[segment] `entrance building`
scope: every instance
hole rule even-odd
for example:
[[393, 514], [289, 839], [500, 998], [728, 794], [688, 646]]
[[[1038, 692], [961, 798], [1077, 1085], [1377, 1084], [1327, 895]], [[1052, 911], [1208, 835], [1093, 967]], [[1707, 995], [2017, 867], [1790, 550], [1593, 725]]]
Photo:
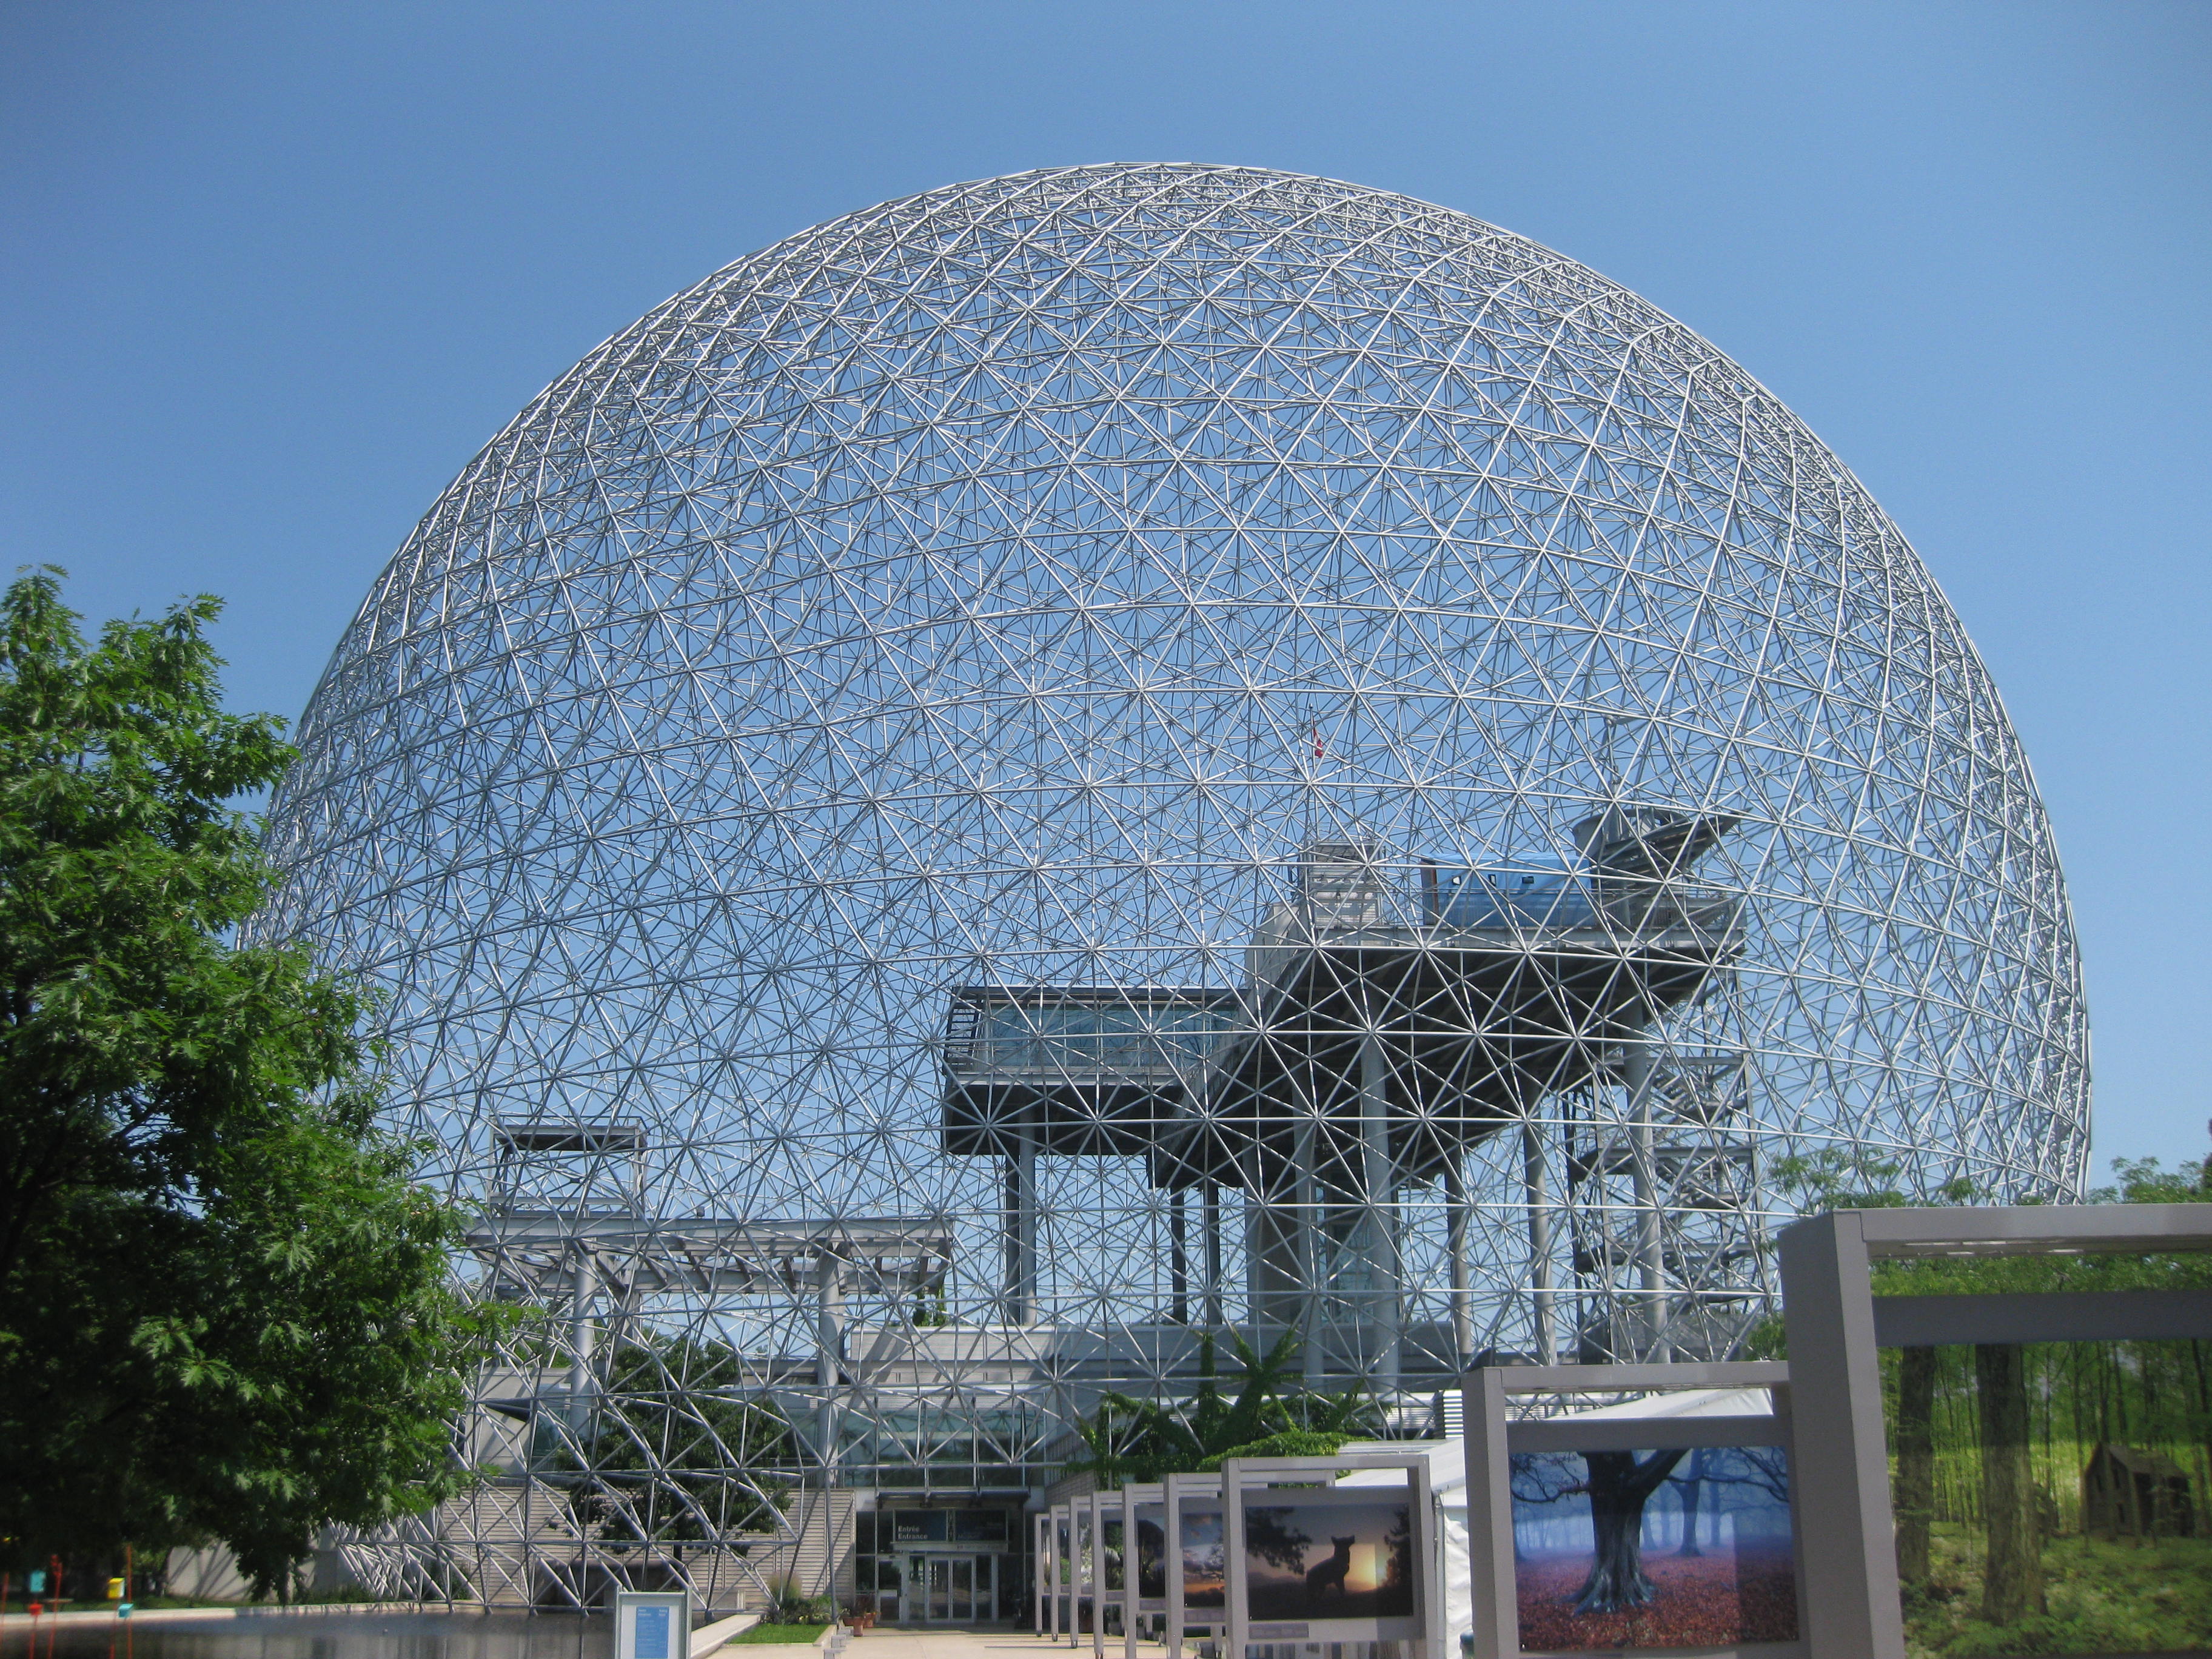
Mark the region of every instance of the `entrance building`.
[[854, 1580], [857, 1600], [875, 1607], [880, 1621], [907, 1626], [993, 1624], [1018, 1620], [1027, 1613], [1029, 1559], [1021, 1545], [1025, 1535], [1020, 1510], [1015, 1506], [900, 1504], [893, 1503], [855, 1516]]

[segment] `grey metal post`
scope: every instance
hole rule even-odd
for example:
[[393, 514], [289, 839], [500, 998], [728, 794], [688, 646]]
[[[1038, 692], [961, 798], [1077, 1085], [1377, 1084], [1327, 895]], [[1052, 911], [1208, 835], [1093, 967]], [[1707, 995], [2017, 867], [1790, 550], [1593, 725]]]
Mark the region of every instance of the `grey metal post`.
[[1049, 1591], [1047, 1636], [1056, 1639], [1059, 1635], [1061, 1605], [1060, 1570], [1063, 1558], [1060, 1531], [1061, 1506], [1053, 1506], [1048, 1510], [1048, 1522]]
[[1510, 1468], [1507, 1441], [1504, 1380], [1496, 1367], [1483, 1367], [1466, 1376], [1463, 1396], [1463, 1430], [1467, 1477], [1471, 1601], [1474, 1659], [1516, 1659], [1520, 1652], [1510, 1493]]
[[1865, 1242], [1858, 1212], [1843, 1212], [1798, 1222], [1781, 1232], [1778, 1239], [1794, 1422], [1810, 1431], [1794, 1438], [1793, 1455], [1809, 1659], [1902, 1659], [1905, 1650], [1896, 1565], [1882, 1398]]

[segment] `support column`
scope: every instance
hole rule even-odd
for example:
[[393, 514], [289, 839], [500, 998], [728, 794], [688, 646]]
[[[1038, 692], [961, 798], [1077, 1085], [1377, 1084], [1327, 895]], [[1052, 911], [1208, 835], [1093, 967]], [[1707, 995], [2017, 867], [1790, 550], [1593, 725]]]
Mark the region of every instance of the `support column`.
[[572, 1359], [569, 1379], [569, 1419], [572, 1430], [581, 1435], [586, 1429], [594, 1377], [594, 1331], [589, 1307], [596, 1289], [595, 1265], [590, 1246], [579, 1239], [573, 1244], [571, 1327]]
[[1396, 1180], [1389, 1144], [1389, 1061], [1378, 1033], [1371, 1029], [1363, 1036], [1360, 1047], [1360, 1118], [1362, 1148], [1363, 1250], [1369, 1282], [1367, 1301], [1376, 1339], [1375, 1384], [1377, 1394], [1395, 1397], [1401, 1382], [1402, 1334], [1401, 1279], [1396, 1221]]
[[1450, 1261], [1453, 1348], [1457, 1369], [1462, 1372], [1472, 1366], [1474, 1348], [1473, 1314], [1468, 1249], [1471, 1218], [1463, 1164], [1463, 1152], [1455, 1146], [1446, 1159], [1443, 1180], [1447, 1209], [1448, 1245]]
[[1548, 1365], [1559, 1363], [1554, 1308], [1555, 1297], [1553, 1277], [1553, 1215], [1548, 1193], [1547, 1169], [1540, 1127], [1532, 1116], [1523, 1116], [1522, 1129], [1527, 1223], [1529, 1244], [1529, 1278], [1536, 1364]]
[[1025, 1120], [1016, 1130], [1016, 1152], [1007, 1161], [1004, 1317], [1009, 1325], [1026, 1325], [1034, 1320], [1036, 1298], [1036, 1147], [1035, 1127]]
[[1223, 1292], [1223, 1239], [1220, 1198], [1218, 1185], [1210, 1178], [1203, 1184], [1202, 1194], [1205, 1239], [1205, 1279], [1203, 1291], [1203, 1310], [1205, 1322], [1209, 1329], [1217, 1329], [1225, 1323]]
[[[817, 1248], [815, 1261], [817, 1334], [817, 1383], [822, 1395], [817, 1410], [817, 1432], [822, 1457], [822, 1485], [825, 1491], [835, 1484], [839, 1455], [839, 1418], [836, 1396], [842, 1382], [842, 1264], [827, 1244]], [[825, 1495], [822, 1500], [826, 1517], [828, 1499]]]
[[1170, 1318], [1175, 1324], [1189, 1324], [1185, 1194], [1181, 1188], [1169, 1192], [1170, 1248], [1170, 1259], [1171, 1304]]
[[1299, 1314], [1304, 1382], [1310, 1389], [1318, 1385], [1322, 1375], [1322, 1254], [1316, 1165], [1317, 1138], [1314, 1113], [1310, 1109], [1300, 1120], [1295, 1136], [1294, 1260], [1299, 1281]]
[[1628, 1044], [1623, 1070], [1629, 1093], [1629, 1128], [1632, 1173], [1636, 1214], [1636, 1255], [1644, 1325], [1644, 1339], [1634, 1357], [1656, 1363], [1670, 1358], [1662, 1252], [1660, 1202], [1653, 1147], [1652, 1079], [1656, 1067], [1652, 1043], [1647, 1040]]

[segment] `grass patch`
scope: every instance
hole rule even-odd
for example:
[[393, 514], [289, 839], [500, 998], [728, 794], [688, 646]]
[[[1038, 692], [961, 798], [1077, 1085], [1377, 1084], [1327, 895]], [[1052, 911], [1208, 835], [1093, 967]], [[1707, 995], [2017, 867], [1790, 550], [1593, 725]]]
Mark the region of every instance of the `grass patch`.
[[2150, 1543], [2069, 1536], [2049, 1539], [2044, 1547], [2046, 1613], [2004, 1628], [1982, 1622], [1979, 1538], [1966, 1528], [1937, 1526], [1931, 1541], [1931, 1577], [1927, 1585], [1907, 1588], [1905, 1601], [1907, 1648], [1913, 1659], [1966, 1659], [1970, 1656], [2079, 1655], [2185, 1651], [2212, 1647], [2212, 1539], [2170, 1539]]
[[826, 1624], [779, 1624], [760, 1623], [732, 1638], [730, 1644], [814, 1644], [828, 1627]]

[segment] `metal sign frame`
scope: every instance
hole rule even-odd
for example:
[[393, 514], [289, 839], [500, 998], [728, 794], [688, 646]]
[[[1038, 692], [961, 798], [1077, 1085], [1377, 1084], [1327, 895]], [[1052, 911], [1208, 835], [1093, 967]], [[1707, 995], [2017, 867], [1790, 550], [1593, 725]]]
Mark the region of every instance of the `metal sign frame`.
[[1202, 1633], [1210, 1638], [1221, 1628], [1227, 1612], [1224, 1557], [1224, 1604], [1220, 1616], [1194, 1623], [1186, 1605], [1182, 1534], [1183, 1504], [1191, 1499], [1219, 1506], [1222, 1485], [1220, 1475], [1169, 1473], [1163, 1482], [1166, 1528], [1167, 1598], [1164, 1639], [1167, 1659], [1182, 1659], [1185, 1637]]
[[1124, 1659], [1135, 1659], [1139, 1621], [1144, 1615], [1165, 1613], [1165, 1584], [1170, 1577], [1164, 1542], [1163, 1547], [1164, 1595], [1159, 1600], [1148, 1601], [1141, 1595], [1140, 1509], [1149, 1506], [1160, 1508], [1164, 1541], [1165, 1538], [1164, 1483], [1128, 1483], [1121, 1489], [1121, 1498]]
[[[1510, 1458], [1515, 1451], [1641, 1449], [1656, 1447], [1778, 1445], [1790, 1451], [1793, 1559], [1801, 1633], [1811, 1626], [1799, 1528], [1800, 1499], [1788, 1364], [1776, 1362], [1483, 1367], [1468, 1374], [1463, 1382], [1474, 1659], [1528, 1659], [1520, 1642]], [[1772, 1390], [1773, 1413], [1690, 1418], [1509, 1420], [1507, 1402], [1511, 1395], [1613, 1394], [1674, 1389], [1759, 1388]], [[1747, 1644], [1730, 1648], [1698, 1649], [1699, 1659], [1797, 1659], [1808, 1651], [1803, 1635], [1796, 1642]]]
[[691, 1626], [691, 1600], [688, 1592], [644, 1592], [620, 1589], [616, 1595], [615, 1659], [690, 1659]]
[[[1426, 1454], [1360, 1454], [1333, 1456], [1224, 1460], [1223, 1507], [1227, 1577], [1226, 1622], [1228, 1659], [1242, 1659], [1252, 1642], [1314, 1643], [1398, 1641], [1431, 1659], [1444, 1659], [1441, 1631], [1441, 1598], [1435, 1583], [1437, 1528]], [[1251, 1496], [1293, 1481], [1308, 1488], [1298, 1501], [1327, 1507], [1388, 1502], [1389, 1487], [1337, 1487], [1336, 1475], [1364, 1469], [1406, 1470], [1404, 1492], [1408, 1519], [1412, 1608], [1410, 1614], [1387, 1618], [1335, 1619], [1255, 1624], [1249, 1615], [1245, 1510]]]

